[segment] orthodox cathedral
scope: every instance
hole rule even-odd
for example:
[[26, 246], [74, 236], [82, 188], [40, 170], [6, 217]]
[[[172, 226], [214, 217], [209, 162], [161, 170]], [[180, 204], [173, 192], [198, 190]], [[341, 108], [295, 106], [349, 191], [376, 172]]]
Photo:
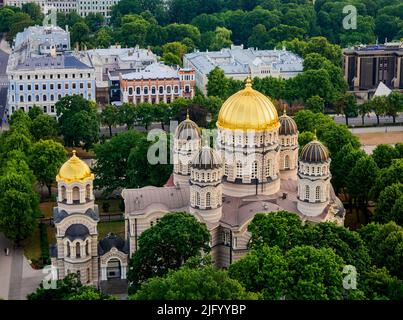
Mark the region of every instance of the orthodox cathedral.
[[206, 224], [211, 234], [211, 254], [216, 265], [220, 267], [226, 267], [246, 253], [250, 235], [247, 229], [248, 225], [257, 213], [286, 210], [297, 214], [303, 222], [314, 223], [330, 221], [343, 225], [345, 212], [342, 203], [336, 196], [331, 185], [330, 160], [328, 149], [316, 139], [305, 145], [300, 154], [298, 146], [298, 129], [294, 120], [285, 113], [279, 117], [276, 109], [270, 99], [252, 88], [251, 80], [247, 79], [245, 88], [231, 96], [222, 106], [218, 115], [216, 143], [213, 148], [203, 141], [201, 129], [188, 116], [176, 129], [173, 143], [174, 171], [164, 187], [149, 186], [137, 189], [123, 189], [122, 194], [125, 204], [125, 240], [111, 234], [98, 241], [97, 224], [99, 220], [98, 208], [94, 203], [93, 186], [94, 176], [88, 166], [74, 154], [62, 167], [57, 177], [58, 189], [58, 205], [54, 210], [54, 220], [57, 231], [57, 244], [52, 250], [52, 264], [57, 270], [57, 277], [62, 278], [70, 272], [78, 273], [82, 282], [96, 285], [114, 278], [125, 279], [128, 259], [137, 249], [139, 237], [143, 231], [153, 226], [168, 212], [186, 211], [192, 214], [201, 222]]

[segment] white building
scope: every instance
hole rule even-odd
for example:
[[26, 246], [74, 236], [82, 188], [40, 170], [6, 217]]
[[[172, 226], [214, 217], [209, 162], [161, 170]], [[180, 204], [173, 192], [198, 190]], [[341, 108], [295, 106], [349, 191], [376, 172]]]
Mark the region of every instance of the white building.
[[4, 4], [9, 6], [13, 6], [20, 7], [26, 3], [35, 3], [39, 5], [44, 13], [46, 13], [53, 8], [58, 12], [68, 13], [72, 11], [76, 11], [81, 17], [85, 17], [90, 13], [98, 13], [102, 14], [106, 18], [110, 18], [111, 14], [111, 7], [119, 2], [119, 0], [54, 0], [4, 0]]
[[225, 48], [220, 51], [208, 52], [210, 51], [202, 52], [197, 51], [183, 56], [184, 67], [196, 69], [196, 86], [206, 94], [207, 76], [216, 66], [223, 70], [226, 76], [239, 80], [245, 80], [248, 76], [261, 78], [270, 76], [274, 77], [287, 79], [295, 76], [299, 73], [303, 71], [303, 59], [297, 55], [284, 49], [280, 50], [259, 50], [252, 48], [244, 49], [243, 45], [239, 46], [232, 45], [231, 48]]
[[36, 26], [27, 28], [21, 34], [17, 34], [14, 49], [9, 58], [6, 72], [9, 80], [7, 99], [6, 116], [11, 116], [16, 110], [21, 109], [27, 112], [35, 105], [41, 107], [45, 113], [55, 116], [56, 112], [55, 105], [63, 96], [77, 94], [89, 100], [95, 101], [95, 75], [94, 68], [80, 61], [77, 55], [69, 52], [70, 46], [69, 33], [58, 27], [42, 27]]

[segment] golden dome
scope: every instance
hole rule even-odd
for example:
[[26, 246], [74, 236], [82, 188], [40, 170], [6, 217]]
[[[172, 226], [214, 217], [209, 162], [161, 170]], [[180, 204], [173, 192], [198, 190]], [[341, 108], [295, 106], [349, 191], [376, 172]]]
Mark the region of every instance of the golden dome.
[[57, 181], [63, 181], [67, 183], [82, 182], [88, 179], [94, 179], [94, 175], [92, 174], [90, 169], [87, 164], [76, 156], [76, 152], [77, 151], [73, 150], [73, 155], [68, 161], [64, 163], [59, 171], [59, 173], [56, 178]]
[[272, 102], [266, 96], [252, 88], [250, 77], [248, 78], [244, 89], [234, 94], [225, 101], [221, 108], [218, 116], [217, 127], [222, 129], [237, 130], [251, 130], [260, 131], [278, 128], [279, 124], [278, 114], [276, 109]]

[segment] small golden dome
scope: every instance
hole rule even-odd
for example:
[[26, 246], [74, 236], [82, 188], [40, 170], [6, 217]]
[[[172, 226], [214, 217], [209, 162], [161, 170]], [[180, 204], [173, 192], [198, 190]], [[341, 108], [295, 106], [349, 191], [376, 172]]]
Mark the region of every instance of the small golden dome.
[[87, 164], [76, 156], [76, 152], [77, 151], [73, 150], [73, 155], [68, 161], [64, 163], [59, 171], [59, 173], [56, 178], [57, 181], [63, 181], [67, 183], [82, 182], [88, 179], [94, 179], [94, 175], [92, 174], [90, 169]]
[[266, 96], [252, 88], [251, 79], [247, 78], [245, 88], [234, 94], [225, 101], [221, 108], [218, 116], [217, 127], [222, 129], [237, 130], [248, 130], [263, 131], [278, 128], [279, 124], [278, 113], [273, 103]]

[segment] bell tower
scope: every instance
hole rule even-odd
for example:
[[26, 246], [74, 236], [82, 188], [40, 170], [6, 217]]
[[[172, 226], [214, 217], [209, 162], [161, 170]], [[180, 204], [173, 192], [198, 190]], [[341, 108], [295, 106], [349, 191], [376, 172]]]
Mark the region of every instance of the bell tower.
[[76, 156], [76, 151], [73, 151], [73, 155], [61, 168], [56, 178], [58, 190], [57, 205], [54, 209], [54, 213], [53, 217], [57, 232], [56, 237], [57, 245], [51, 249], [51, 256], [52, 264], [57, 270], [57, 276], [60, 280], [70, 273], [76, 273], [83, 284], [90, 284], [98, 286], [98, 236], [97, 225], [99, 221], [98, 207], [94, 202], [93, 186], [94, 176], [87, 164]]

